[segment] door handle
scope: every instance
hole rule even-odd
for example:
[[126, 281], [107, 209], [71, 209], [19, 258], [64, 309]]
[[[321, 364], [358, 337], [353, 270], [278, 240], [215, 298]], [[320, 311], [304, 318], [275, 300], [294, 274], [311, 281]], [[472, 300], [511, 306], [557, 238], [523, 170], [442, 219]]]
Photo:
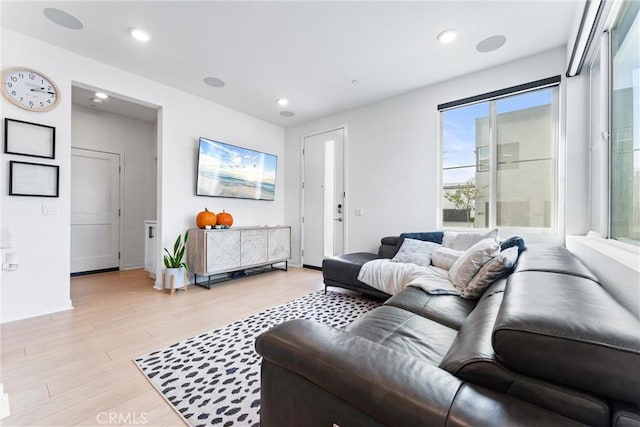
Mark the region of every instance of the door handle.
[[343, 222], [343, 218], [341, 217], [337, 217], [339, 218], [334, 218], [334, 220], [339, 222]]
[[153, 231], [153, 227], [149, 226], [151, 227], [148, 227], [148, 238], [152, 238], [155, 237]]

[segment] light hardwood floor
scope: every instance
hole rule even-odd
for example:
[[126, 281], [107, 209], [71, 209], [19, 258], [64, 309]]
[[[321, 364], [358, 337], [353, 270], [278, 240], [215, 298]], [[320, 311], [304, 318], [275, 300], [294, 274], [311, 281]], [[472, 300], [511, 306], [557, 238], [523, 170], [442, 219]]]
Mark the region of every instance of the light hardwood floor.
[[288, 272], [274, 271], [216, 285], [211, 290], [190, 286], [187, 292], [181, 291], [173, 295], [152, 289], [152, 282], [142, 269], [80, 277], [71, 280], [71, 294], [74, 310], [3, 324], [1, 328], [1, 382], [9, 395], [11, 416], [0, 420], [2, 426], [89, 425], [114, 425], [107, 422], [109, 413], [122, 414], [118, 425], [135, 424], [144, 420], [146, 426], [185, 425], [133, 364], [133, 358], [296, 298], [323, 287], [321, 272], [291, 267]]

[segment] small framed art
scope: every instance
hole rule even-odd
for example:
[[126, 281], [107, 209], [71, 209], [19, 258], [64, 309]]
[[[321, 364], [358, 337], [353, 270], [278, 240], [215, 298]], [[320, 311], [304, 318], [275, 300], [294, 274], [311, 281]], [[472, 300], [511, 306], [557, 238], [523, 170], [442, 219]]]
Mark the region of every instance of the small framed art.
[[14, 161], [10, 161], [9, 174], [10, 178], [9, 183], [9, 195], [18, 196], [59, 197], [59, 166]]
[[5, 127], [4, 140], [4, 152], [8, 154], [14, 154], [35, 157], [55, 159], [55, 127], [13, 119], [5, 118], [4, 123]]

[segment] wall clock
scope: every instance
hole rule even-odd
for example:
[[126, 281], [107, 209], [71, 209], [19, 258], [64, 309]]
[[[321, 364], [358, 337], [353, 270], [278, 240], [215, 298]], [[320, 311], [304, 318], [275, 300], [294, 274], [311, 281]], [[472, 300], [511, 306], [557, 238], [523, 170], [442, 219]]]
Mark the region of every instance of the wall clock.
[[2, 72], [2, 93], [10, 102], [19, 107], [29, 111], [40, 112], [48, 111], [56, 107], [60, 100], [60, 92], [56, 84], [48, 77], [42, 73], [36, 70], [24, 67], [16, 67], [7, 69]]

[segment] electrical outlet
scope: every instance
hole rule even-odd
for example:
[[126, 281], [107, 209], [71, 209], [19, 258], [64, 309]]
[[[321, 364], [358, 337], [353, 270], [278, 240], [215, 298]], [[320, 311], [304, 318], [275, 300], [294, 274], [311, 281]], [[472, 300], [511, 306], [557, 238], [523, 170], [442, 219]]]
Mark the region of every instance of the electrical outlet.
[[44, 202], [42, 206], [42, 211], [43, 215], [58, 215], [60, 212], [59, 204], [56, 202]]

